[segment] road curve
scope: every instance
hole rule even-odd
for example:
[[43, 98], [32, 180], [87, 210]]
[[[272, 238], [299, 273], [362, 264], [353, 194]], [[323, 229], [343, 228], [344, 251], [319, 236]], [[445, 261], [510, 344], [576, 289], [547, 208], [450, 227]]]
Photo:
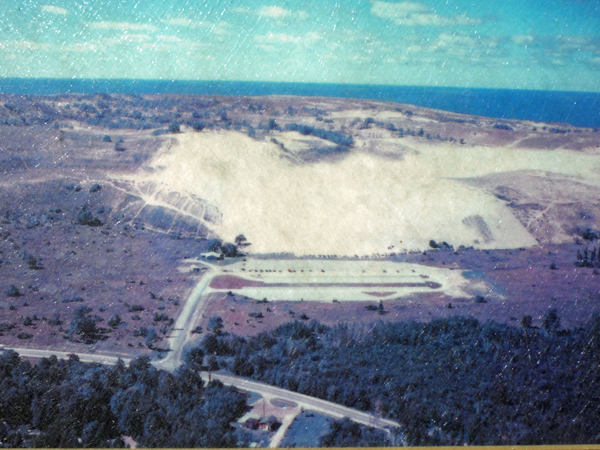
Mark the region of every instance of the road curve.
[[[306, 410], [311, 410], [325, 414], [333, 417], [340, 418], [346, 417], [358, 423], [375, 428], [386, 430], [393, 428], [401, 428], [400, 424], [391, 420], [379, 418], [374, 415], [351, 408], [343, 406], [324, 400], [265, 384], [249, 380], [245, 378], [214, 373], [210, 373], [210, 377], [220, 381], [225, 385], [233, 386], [243, 390], [255, 392], [263, 396], [280, 398], [294, 402], [301, 406]], [[202, 372], [201, 375], [204, 380], [209, 380], [209, 372]]]
[[[399, 423], [386, 419], [379, 418], [371, 414], [363, 412], [320, 399], [280, 388], [249, 380], [241, 377], [212, 373], [211, 377], [220, 381], [225, 385], [231, 385], [243, 390], [255, 392], [267, 397], [275, 397], [294, 402], [301, 406], [306, 410], [314, 410], [338, 418], [347, 417], [356, 422], [369, 426], [381, 429], [392, 427], [400, 427]], [[25, 348], [3, 347], [0, 351], [14, 350], [21, 356], [35, 358], [46, 358], [54, 355], [60, 359], [68, 359], [70, 355], [75, 355], [83, 362], [98, 363], [108, 365], [116, 365], [120, 358], [126, 364], [130, 363], [132, 359], [101, 354], [89, 354], [48, 350], [41, 350]], [[201, 372], [202, 379], [209, 380], [209, 372]]]
[[215, 274], [207, 272], [203, 276], [199, 283], [195, 286], [183, 309], [179, 315], [174, 325], [170, 345], [171, 350], [168, 354], [165, 359], [152, 362], [157, 368], [166, 370], [172, 372], [182, 364], [183, 350], [191, 332], [190, 328], [196, 321], [199, 316], [203, 313], [207, 306], [206, 299], [203, 300], [203, 293], [210, 283]]
[[[364, 425], [388, 431], [394, 428], [401, 428], [399, 423], [324, 400], [235, 376], [212, 373], [211, 377], [220, 381], [224, 384], [234, 386], [240, 389], [255, 392], [266, 398], [281, 398], [298, 404], [301, 408], [318, 412], [337, 418], [347, 418]], [[206, 304], [203, 300], [203, 295], [213, 278], [221, 272], [216, 266], [203, 263], [212, 270], [205, 274], [193, 290], [178, 318], [174, 327], [179, 333], [173, 335], [170, 344], [171, 351], [165, 359], [153, 361], [153, 365], [157, 368], [173, 372], [182, 364], [182, 356], [184, 347], [190, 336], [191, 327], [205, 310]], [[4, 350], [14, 350], [23, 357], [40, 358], [46, 358], [54, 355], [60, 359], [68, 359], [70, 355], [75, 355], [83, 362], [97, 363], [109, 365], [116, 365], [119, 360], [129, 365], [133, 358], [95, 353], [81, 353], [23, 348], [10, 348], [0, 346], [0, 353]], [[201, 372], [202, 379], [209, 380], [209, 372]]]
[[[213, 373], [201, 372], [202, 378], [206, 381], [210, 378], [221, 381], [225, 385], [233, 386], [243, 390], [255, 392], [266, 398], [278, 398], [294, 402], [305, 410], [312, 410], [337, 418], [342, 418], [346, 417], [358, 423], [368, 426], [388, 431], [394, 428], [401, 428], [400, 424], [388, 419], [383, 419], [370, 414], [324, 400], [246, 379], [241, 377]], [[116, 365], [119, 360], [128, 365], [133, 359], [101, 354], [90, 354], [58, 351], [52, 350], [41, 350], [25, 348], [14, 348], [0, 347], [0, 352], [4, 351], [13, 350], [23, 357], [40, 358], [47, 358], [53, 355], [60, 359], [67, 359], [72, 355], [76, 355], [81, 362], [96, 363], [108, 365]], [[158, 367], [157, 361], [153, 364]]]

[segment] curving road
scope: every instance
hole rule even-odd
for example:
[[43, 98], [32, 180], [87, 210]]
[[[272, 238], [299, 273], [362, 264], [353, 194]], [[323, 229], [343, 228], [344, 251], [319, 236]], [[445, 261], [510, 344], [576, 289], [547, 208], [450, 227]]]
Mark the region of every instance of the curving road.
[[[393, 428], [401, 428], [399, 423], [387, 419], [383, 419], [371, 414], [313, 397], [239, 377], [215, 373], [201, 372], [202, 378], [207, 381], [211, 377], [220, 381], [224, 384], [244, 390], [258, 393], [266, 399], [279, 398], [298, 404], [298, 410], [312, 410], [336, 418], [348, 418], [358, 423], [390, 432]], [[209, 263], [201, 262], [210, 268], [195, 287], [175, 323], [170, 343], [171, 350], [165, 359], [154, 361], [153, 364], [156, 368], [174, 372], [182, 363], [183, 350], [191, 335], [191, 327], [206, 310], [207, 302], [203, 301], [205, 291], [214, 277], [223, 272], [220, 268]], [[14, 350], [24, 357], [39, 358], [49, 357], [53, 355], [61, 359], [68, 359], [70, 355], [76, 355], [80, 361], [110, 365], [116, 365], [119, 360], [129, 365], [133, 358], [120, 356], [94, 353], [90, 354], [25, 348], [7, 348], [0, 346], [0, 353], [4, 350]], [[295, 416], [291, 415], [285, 427], [281, 427], [278, 439], [273, 440], [271, 447], [278, 445], [286, 430]]]
[[[225, 385], [233, 386], [240, 389], [257, 393], [267, 398], [280, 398], [297, 404], [305, 410], [312, 410], [330, 416], [338, 418], [346, 417], [356, 422], [379, 429], [388, 430], [392, 428], [399, 428], [400, 424], [391, 420], [379, 418], [374, 415], [343, 406], [324, 400], [261, 383], [249, 380], [245, 378], [215, 373], [211, 373], [209, 377], [220, 381]], [[120, 358], [126, 364], [130, 363], [132, 359], [115, 356], [99, 354], [90, 354], [21, 348], [10, 348], [0, 348], [0, 350], [14, 350], [23, 357], [40, 358], [49, 357], [53, 355], [60, 359], [68, 359], [70, 355], [75, 355], [83, 362], [91, 362], [115, 366]], [[208, 382], [209, 372], [202, 372], [201, 377]]]
[[213, 278], [220, 271], [214, 271], [215, 266], [202, 261], [198, 261], [214, 270], [211, 272], [206, 272], [202, 277], [199, 283], [195, 286], [183, 309], [175, 322], [171, 336], [170, 347], [171, 350], [163, 360], [158, 360], [152, 363], [158, 368], [172, 372], [181, 365], [184, 347], [190, 337], [192, 326], [205, 311], [207, 304], [206, 300], [203, 294]]
[[[358, 423], [368, 426], [388, 431], [394, 428], [401, 428], [400, 424], [388, 419], [383, 419], [371, 414], [324, 400], [265, 384], [249, 380], [245, 378], [215, 373], [211, 373], [210, 377], [220, 381], [225, 385], [233, 386], [240, 389], [257, 393], [268, 398], [279, 398], [296, 403], [306, 410], [312, 410], [330, 416], [337, 418], [342, 418], [346, 417]], [[204, 380], [208, 380], [209, 376], [209, 372], [202, 372], [201, 375]]]
[[[194, 288], [183, 309], [179, 315], [174, 325], [175, 330], [172, 334], [172, 339], [170, 343], [170, 351], [165, 359], [152, 362], [158, 369], [162, 369], [171, 372], [175, 371], [182, 363], [183, 350], [191, 334], [191, 328], [198, 318], [206, 309], [206, 302], [202, 302], [204, 290], [205, 290], [214, 276], [220, 273], [220, 270], [211, 264], [202, 261], [198, 261], [212, 269], [212, 271], [206, 273]], [[49, 357], [54, 355], [61, 359], [67, 359], [70, 354], [77, 355], [82, 362], [93, 362], [110, 365], [115, 365], [120, 358], [127, 364], [134, 358], [95, 353], [91, 354], [59, 351], [23, 348], [7, 347], [0, 346], [0, 352], [3, 350], [13, 350], [25, 357], [40, 358]]]

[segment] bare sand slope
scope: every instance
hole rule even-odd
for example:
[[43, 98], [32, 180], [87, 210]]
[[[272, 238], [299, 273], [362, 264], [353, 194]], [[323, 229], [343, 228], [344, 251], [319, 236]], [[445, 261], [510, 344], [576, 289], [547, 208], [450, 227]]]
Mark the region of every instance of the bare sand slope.
[[463, 180], [468, 184], [485, 189], [507, 202], [513, 213], [533, 236], [542, 244], [549, 243], [557, 244], [571, 241], [573, 236], [587, 229], [600, 229], [600, 186], [591, 184], [585, 179], [566, 176], [559, 173], [518, 171], [493, 174]]
[[[175, 144], [166, 146], [135, 179], [138, 184], [160, 183], [163, 197], [166, 190], [194, 195], [217, 207], [223, 219], [209, 225], [222, 238], [231, 241], [242, 232], [252, 244], [251, 251], [259, 253], [290, 252], [300, 255], [312, 254], [365, 255], [408, 249], [427, 249], [430, 240], [445, 241], [455, 246], [463, 245], [484, 248], [510, 248], [536, 245], [535, 239], [504, 202], [484, 189], [461, 182], [458, 178], [480, 177], [490, 174], [533, 170], [563, 174], [588, 184], [598, 185], [600, 156], [561, 150], [549, 152], [516, 149], [446, 145], [429, 146], [410, 141], [411, 151], [395, 161], [355, 149], [340, 161], [300, 165], [291, 163], [276, 144], [252, 139], [245, 134], [229, 131], [178, 134]], [[406, 147], [408, 141], [397, 139], [397, 145]]]

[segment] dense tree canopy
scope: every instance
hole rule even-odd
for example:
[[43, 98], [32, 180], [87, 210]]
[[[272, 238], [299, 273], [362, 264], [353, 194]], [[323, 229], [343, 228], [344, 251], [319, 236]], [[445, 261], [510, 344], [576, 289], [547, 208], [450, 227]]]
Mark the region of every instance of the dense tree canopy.
[[376, 412], [399, 422], [405, 427], [403, 440], [412, 445], [456, 445], [600, 443], [600, 318], [595, 318], [587, 326], [570, 330], [559, 330], [560, 320], [555, 311], [548, 311], [543, 329], [513, 327], [492, 322], [483, 324], [472, 318], [454, 318], [434, 320], [428, 323], [380, 323], [373, 325], [338, 325], [330, 329], [317, 323], [290, 323], [252, 338], [209, 334], [204, 342], [206, 353], [217, 355], [221, 365], [240, 375], [363, 410]]
[[389, 442], [386, 438], [384, 431], [360, 425], [347, 418], [333, 422], [329, 433], [321, 438], [319, 444], [324, 447], [383, 447]]
[[229, 424], [244, 413], [246, 400], [245, 396], [214, 381], [205, 388], [196, 370], [185, 364], [174, 374], [154, 369], [147, 357], [136, 358], [127, 368], [122, 362], [114, 367], [81, 363], [75, 356], [67, 361], [51, 357], [34, 366], [11, 351], [5, 351], [0, 358], [0, 446], [67, 447], [123, 447], [122, 435], [131, 437], [142, 447], [233, 447], [244, 445]]

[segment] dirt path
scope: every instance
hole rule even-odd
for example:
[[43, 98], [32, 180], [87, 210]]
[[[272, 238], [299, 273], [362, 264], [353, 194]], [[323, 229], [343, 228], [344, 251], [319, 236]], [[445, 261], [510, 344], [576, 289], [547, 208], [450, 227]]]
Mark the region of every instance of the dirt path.
[[268, 448], [279, 448], [281, 442], [285, 436], [287, 431], [297, 416], [301, 412], [301, 408], [295, 408], [293, 413], [286, 415], [283, 419], [280, 427], [275, 434], [272, 439], [270, 443]]

